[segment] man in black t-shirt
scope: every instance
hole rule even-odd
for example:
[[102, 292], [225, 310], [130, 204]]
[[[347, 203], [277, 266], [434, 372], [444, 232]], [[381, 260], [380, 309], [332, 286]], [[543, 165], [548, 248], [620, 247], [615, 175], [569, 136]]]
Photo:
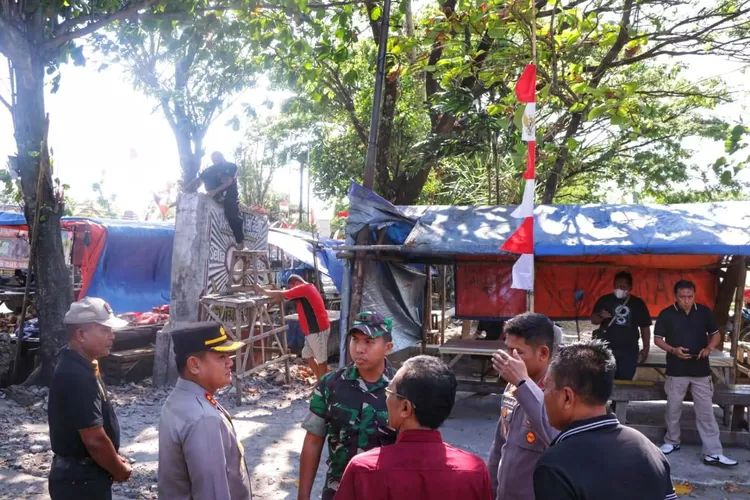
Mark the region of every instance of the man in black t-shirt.
[[72, 304], [65, 317], [68, 335], [68, 348], [62, 351], [60, 361], [54, 371], [50, 386], [48, 412], [51, 447], [54, 455], [49, 477], [49, 492], [52, 500], [108, 500], [112, 498], [111, 489], [113, 480], [119, 482], [127, 481], [133, 471], [126, 460], [117, 454], [120, 444], [120, 432], [119, 423], [99, 373], [98, 358], [108, 355], [114, 339], [113, 328], [126, 327], [127, 321], [116, 318], [108, 304], [101, 299], [88, 297]]
[[201, 183], [206, 187], [207, 195], [223, 205], [224, 212], [235, 239], [237, 248], [244, 248], [244, 223], [240, 211], [237, 181], [237, 175], [238, 169], [236, 164], [226, 161], [221, 152], [214, 152], [211, 156], [213, 165], [201, 172], [198, 177], [187, 185], [185, 190], [189, 192], [198, 188]]
[[550, 425], [561, 431], [536, 464], [533, 479], [535, 500], [677, 500], [672, 484], [669, 462], [654, 444], [638, 431], [622, 425], [613, 414], [606, 412], [606, 404], [612, 393], [615, 365], [612, 354], [600, 339], [562, 345], [554, 354], [544, 383], [544, 404]]
[[[644, 363], [649, 354], [651, 317], [645, 302], [641, 299], [631, 294], [633, 283], [632, 274], [623, 271], [616, 274], [614, 280], [614, 293], [602, 296], [596, 303], [591, 318], [591, 322], [599, 327], [593, 334], [593, 338], [598, 338], [606, 341], [613, 353], [618, 367], [614, 377], [619, 380], [633, 380], [638, 362]], [[639, 353], [639, 336], [642, 340], [643, 346]]]
[[718, 426], [713, 410], [713, 385], [711, 379], [709, 356], [719, 345], [722, 337], [710, 309], [704, 305], [695, 303], [695, 283], [681, 279], [674, 286], [676, 302], [662, 311], [658, 316], [655, 328], [655, 344], [667, 352], [665, 391], [667, 395], [666, 421], [667, 431], [661, 450], [665, 455], [680, 449], [680, 420], [685, 393], [690, 388], [692, 393], [697, 427], [702, 443], [705, 464], [724, 466], [736, 466], [738, 462], [724, 456]]

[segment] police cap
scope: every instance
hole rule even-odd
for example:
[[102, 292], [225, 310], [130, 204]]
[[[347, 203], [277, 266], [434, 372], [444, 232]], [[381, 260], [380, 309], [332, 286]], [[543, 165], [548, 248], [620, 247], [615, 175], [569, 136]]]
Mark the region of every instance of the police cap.
[[200, 323], [194, 323], [184, 326], [176, 328], [172, 333], [172, 337], [175, 354], [182, 355], [197, 353], [206, 351], [225, 352], [233, 352], [238, 350], [243, 344], [243, 342], [235, 341], [230, 338], [221, 324], [217, 322], [202, 322]]

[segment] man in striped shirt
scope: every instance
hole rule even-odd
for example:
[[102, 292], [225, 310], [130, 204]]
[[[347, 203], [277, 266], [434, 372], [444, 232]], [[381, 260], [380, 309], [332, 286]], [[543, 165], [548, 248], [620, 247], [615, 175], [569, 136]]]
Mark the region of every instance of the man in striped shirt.
[[275, 300], [287, 300], [295, 302], [298, 313], [300, 329], [306, 337], [301, 354], [319, 381], [329, 370], [327, 362], [328, 354], [328, 339], [330, 332], [330, 322], [323, 298], [314, 284], [306, 282], [303, 278], [293, 273], [287, 280], [288, 290], [266, 290], [258, 285], [255, 286], [256, 291]]
[[612, 393], [616, 364], [612, 353], [600, 339], [561, 346], [553, 356], [545, 382], [544, 399], [547, 414], [550, 424], [561, 431], [537, 463], [534, 475], [535, 500], [677, 500], [671, 480], [669, 463], [663, 453], [640, 432], [620, 424], [615, 415], [607, 413], [606, 404]]

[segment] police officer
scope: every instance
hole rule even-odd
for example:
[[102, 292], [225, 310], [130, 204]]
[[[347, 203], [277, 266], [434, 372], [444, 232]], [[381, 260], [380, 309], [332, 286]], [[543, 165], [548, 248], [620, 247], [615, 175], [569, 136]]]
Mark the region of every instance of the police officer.
[[323, 500], [333, 499], [347, 465], [356, 453], [395, 443], [395, 432], [388, 428], [388, 416], [386, 402], [386, 389], [395, 372], [385, 357], [392, 347], [390, 325], [382, 315], [375, 313], [359, 313], [349, 333], [349, 352], [354, 362], [325, 375], [316, 386], [310, 404], [310, 411], [301, 426], [307, 431], [301, 455], [298, 500], [309, 500], [326, 437], [329, 449], [328, 469], [322, 496]]
[[123, 482], [128, 480], [132, 471], [126, 460], [118, 455], [120, 440], [120, 430], [118, 420], [100, 376], [97, 359], [108, 355], [114, 339], [113, 329], [126, 326], [127, 322], [115, 317], [109, 305], [100, 298], [86, 298], [72, 304], [64, 319], [67, 328], [68, 346], [61, 353], [60, 360], [51, 379], [48, 410], [51, 447], [54, 455], [49, 477], [49, 493], [53, 500], [82, 499], [107, 500], [112, 498], [111, 488], [113, 481]]
[[536, 463], [558, 432], [549, 423], [544, 406], [543, 379], [547, 371], [555, 342], [555, 332], [552, 322], [542, 314], [524, 313], [508, 321], [504, 328], [508, 352], [500, 350], [493, 357], [493, 365], [503, 379], [508, 382], [501, 404], [501, 414], [497, 427], [488, 462], [494, 494], [498, 500], [526, 500], [534, 497], [533, 473]]
[[243, 447], [236, 435], [230, 414], [214, 399], [215, 392], [231, 383], [231, 354], [242, 346], [241, 342], [232, 341], [219, 323], [205, 322], [174, 329], [172, 337], [179, 378], [175, 387], [162, 408], [159, 424], [159, 455], [158, 488], [160, 498], [172, 500], [212, 499], [221, 500], [250, 500], [252, 496]]

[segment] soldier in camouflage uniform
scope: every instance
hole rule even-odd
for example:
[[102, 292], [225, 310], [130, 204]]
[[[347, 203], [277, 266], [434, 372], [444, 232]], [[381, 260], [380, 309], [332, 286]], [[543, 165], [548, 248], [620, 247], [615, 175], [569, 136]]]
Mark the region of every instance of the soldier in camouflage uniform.
[[333, 499], [346, 466], [354, 455], [373, 448], [395, 443], [395, 432], [388, 428], [388, 420], [385, 389], [395, 373], [385, 356], [392, 347], [389, 321], [378, 314], [359, 313], [349, 334], [349, 350], [353, 363], [325, 375], [315, 388], [310, 404], [310, 412], [301, 425], [307, 432], [301, 455], [300, 475], [298, 500], [309, 499], [326, 437], [328, 442], [328, 468], [322, 499], [327, 500]]

